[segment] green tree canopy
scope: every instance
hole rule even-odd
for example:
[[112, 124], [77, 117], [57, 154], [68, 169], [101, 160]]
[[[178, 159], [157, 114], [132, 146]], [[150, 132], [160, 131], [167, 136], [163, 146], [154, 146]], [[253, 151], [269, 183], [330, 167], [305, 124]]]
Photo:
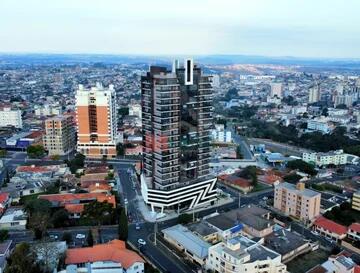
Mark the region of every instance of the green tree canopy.
[[125, 212], [125, 209], [123, 208], [120, 213], [119, 223], [118, 227], [118, 231], [119, 239], [122, 240], [126, 241], [128, 237], [128, 221], [127, 216]]

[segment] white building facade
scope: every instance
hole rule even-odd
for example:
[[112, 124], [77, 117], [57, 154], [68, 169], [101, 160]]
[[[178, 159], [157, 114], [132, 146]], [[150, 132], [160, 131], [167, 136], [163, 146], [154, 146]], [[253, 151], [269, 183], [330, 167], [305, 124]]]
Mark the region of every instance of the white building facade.
[[0, 127], [10, 126], [14, 126], [16, 128], [21, 128], [23, 127], [22, 120], [22, 115], [21, 110], [11, 110], [11, 108], [3, 108], [2, 112], [1, 110], [0, 113]]

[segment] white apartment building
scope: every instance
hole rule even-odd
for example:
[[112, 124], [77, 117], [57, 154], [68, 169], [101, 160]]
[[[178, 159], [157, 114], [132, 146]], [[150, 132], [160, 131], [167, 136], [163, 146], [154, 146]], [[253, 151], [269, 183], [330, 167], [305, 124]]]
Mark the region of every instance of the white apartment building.
[[216, 128], [212, 130], [212, 137], [215, 142], [231, 143], [232, 141], [232, 136], [231, 131], [226, 131], [223, 124], [216, 124], [215, 127]]
[[21, 128], [23, 127], [22, 120], [22, 115], [21, 110], [11, 110], [11, 108], [3, 108], [0, 112], [0, 127], [10, 126], [14, 126], [16, 128]]
[[316, 153], [303, 153], [302, 158], [302, 160], [308, 163], [314, 164], [319, 167], [324, 166], [328, 166], [326, 165], [332, 164], [336, 166], [340, 165], [344, 165], [347, 163], [347, 159], [348, 155], [344, 153], [344, 152], [341, 148], [340, 150], [332, 151], [325, 153], [320, 153], [322, 152]]
[[307, 123], [307, 131], [318, 131], [324, 134], [327, 134], [331, 132], [332, 131], [332, 127], [329, 124], [328, 120], [326, 119], [315, 119], [313, 120], [308, 120]]
[[136, 116], [140, 118], [142, 117], [142, 112], [141, 105], [139, 104], [130, 104], [129, 107], [129, 115], [132, 116]]
[[35, 115], [40, 117], [41, 116], [47, 116], [56, 115], [60, 115], [62, 112], [61, 106], [57, 105], [49, 105], [47, 104], [43, 106], [39, 106], [35, 108]]
[[206, 269], [218, 273], [235, 273], [239, 272], [260, 273], [266, 272], [269, 273], [283, 273], [287, 272], [286, 266], [281, 261], [281, 255], [243, 236], [239, 236], [231, 239], [226, 242], [222, 242], [210, 247], [208, 257], [206, 263]]

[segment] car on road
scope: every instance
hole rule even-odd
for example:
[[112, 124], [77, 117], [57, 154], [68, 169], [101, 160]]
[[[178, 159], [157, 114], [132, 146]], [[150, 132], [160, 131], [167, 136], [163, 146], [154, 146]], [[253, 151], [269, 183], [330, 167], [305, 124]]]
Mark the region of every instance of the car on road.
[[49, 239], [56, 240], [58, 239], [58, 236], [56, 235], [51, 234], [49, 237], [51, 238]]
[[146, 244], [145, 240], [144, 240], [140, 238], [139, 240], [138, 238], [138, 244], [143, 246], [146, 245]]
[[76, 239], [84, 239], [86, 236], [84, 234], [80, 234], [80, 233], [76, 235]]
[[320, 234], [316, 231], [311, 231], [311, 233], [317, 236]]
[[140, 230], [140, 226], [137, 222], [135, 228], [136, 230]]
[[128, 204], [128, 201], [126, 197], [124, 200], [125, 205], [126, 204]]

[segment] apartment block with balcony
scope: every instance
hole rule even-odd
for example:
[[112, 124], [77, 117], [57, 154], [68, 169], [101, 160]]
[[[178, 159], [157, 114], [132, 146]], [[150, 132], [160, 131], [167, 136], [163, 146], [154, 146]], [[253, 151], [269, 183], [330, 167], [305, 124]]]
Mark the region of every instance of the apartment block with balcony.
[[105, 157], [116, 157], [116, 141], [117, 127], [116, 104], [116, 96], [114, 86], [110, 85], [108, 88], [104, 88], [101, 84], [97, 83], [95, 87], [87, 89], [81, 84], [76, 92], [77, 133], [78, 133], [77, 151], [88, 157], [100, 158]]
[[204, 75], [199, 67], [193, 65], [193, 60], [186, 60], [183, 68], [179, 66], [177, 61], [171, 72], [164, 67], [152, 66], [146, 76], [141, 77], [142, 102], [143, 154], [143, 171], [141, 179], [142, 194], [146, 203], [154, 209], [158, 208], [162, 209], [191, 208], [199, 205], [213, 203], [216, 199], [215, 179], [210, 173], [210, 152], [211, 130], [213, 125], [212, 108], [212, 93], [211, 76]]
[[75, 150], [76, 146], [76, 141], [75, 128], [74, 124], [73, 117], [69, 115], [68, 116], [64, 115], [65, 116], [59, 116], [53, 117], [46, 119], [45, 124], [45, 133], [43, 137], [43, 143], [46, 150], [48, 151], [49, 155], [66, 155], [70, 153]]
[[206, 269], [213, 272], [222, 273], [251, 272], [252, 273], [283, 273], [287, 272], [286, 266], [281, 261], [281, 255], [276, 252], [269, 249], [260, 244], [253, 241], [243, 236], [239, 236], [231, 239], [226, 242], [222, 242], [210, 247], [208, 257], [206, 261]]
[[302, 221], [311, 221], [320, 215], [320, 210], [321, 194], [317, 192], [312, 190], [306, 189], [304, 183], [299, 183], [295, 185], [285, 182], [275, 186], [274, 201], [274, 207], [279, 210], [285, 214], [296, 218]]

